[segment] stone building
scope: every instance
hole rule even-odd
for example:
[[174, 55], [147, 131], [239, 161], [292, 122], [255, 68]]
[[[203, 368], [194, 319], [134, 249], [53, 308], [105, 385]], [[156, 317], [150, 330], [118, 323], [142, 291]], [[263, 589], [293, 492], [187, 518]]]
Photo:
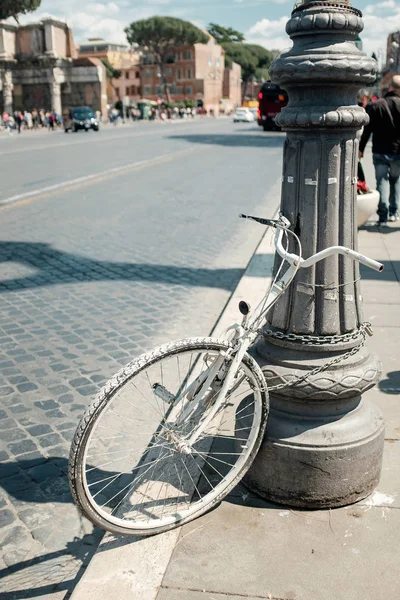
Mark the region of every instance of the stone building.
[[21, 26], [0, 22], [0, 111], [27, 110], [37, 109], [54, 110], [60, 114], [69, 106], [88, 105], [106, 115], [106, 81], [104, 65], [98, 59], [78, 58], [71, 30], [64, 22], [47, 17], [39, 22]]
[[[214, 38], [210, 36], [208, 43], [177, 47], [165, 69], [166, 80], [172, 101], [193, 100], [197, 105], [209, 110], [213, 110], [217, 115], [220, 109], [223, 92], [224, 68], [224, 52], [221, 46], [217, 44]], [[154, 100], [165, 97], [161, 84], [159, 70], [151, 55], [142, 55], [141, 60], [140, 71], [142, 96], [147, 99]]]
[[91, 38], [86, 42], [79, 45], [78, 50], [80, 57], [103, 59], [107, 60], [113, 67], [121, 72], [121, 76], [117, 79], [107, 80], [107, 93], [108, 101], [113, 102], [120, 99], [126, 104], [130, 104], [140, 99], [140, 71], [139, 67], [140, 59], [139, 53], [133, 51], [128, 45], [124, 44], [108, 42], [101, 38]]
[[394, 73], [400, 73], [400, 30], [389, 34], [387, 41], [387, 60], [386, 58], [387, 67]]
[[225, 112], [233, 111], [237, 107], [241, 105], [242, 99], [242, 89], [241, 68], [239, 64], [233, 62], [231, 66], [224, 69], [223, 92], [222, 104]]
[[382, 71], [382, 75], [380, 79], [380, 91], [383, 95], [388, 90], [392, 76], [400, 74], [400, 30], [389, 34], [387, 38], [387, 42], [386, 63]]

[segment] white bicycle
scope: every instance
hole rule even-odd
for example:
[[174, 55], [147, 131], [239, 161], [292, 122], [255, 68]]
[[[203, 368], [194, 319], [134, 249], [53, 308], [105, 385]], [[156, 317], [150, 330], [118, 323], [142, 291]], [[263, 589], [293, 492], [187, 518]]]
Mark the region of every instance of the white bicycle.
[[[172, 342], [154, 349], [140, 356], [121, 369], [101, 390], [80, 421], [72, 443], [69, 462], [70, 487], [75, 501], [84, 514], [95, 524], [113, 533], [145, 536], [167, 531], [199, 516], [219, 502], [240, 480], [250, 466], [260, 446], [266, 427], [269, 405], [267, 384], [259, 366], [247, 351], [260, 334], [260, 328], [268, 311], [287, 288], [299, 268], [306, 268], [334, 254], [344, 254], [380, 272], [384, 266], [352, 250], [341, 246], [328, 248], [306, 259], [302, 259], [300, 241], [290, 229], [290, 222], [283, 215], [277, 221], [240, 215], [276, 229], [275, 248], [283, 260], [268, 293], [252, 314], [247, 302], [240, 302], [239, 309], [243, 317], [241, 324], [233, 324], [221, 338], [190, 338]], [[289, 234], [295, 239], [299, 249], [299, 255], [288, 252]]]

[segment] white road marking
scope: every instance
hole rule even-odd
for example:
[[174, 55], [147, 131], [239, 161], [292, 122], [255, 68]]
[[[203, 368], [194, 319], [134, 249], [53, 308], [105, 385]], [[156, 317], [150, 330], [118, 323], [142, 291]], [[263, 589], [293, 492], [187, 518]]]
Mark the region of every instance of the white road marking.
[[99, 179], [121, 172], [139, 167], [148, 166], [183, 155], [194, 151], [194, 148], [190, 148], [183, 151], [178, 151], [174, 153], [169, 153], [157, 156], [150, 159], [143, 160], [130, 163], [88, 175], [73, 179], [68, 180], [28, 192], [12, 196], [4, 199], [0, 199], [0, 206], [6, 206], [15, 202], [59, 190], [60, 188], [73, 186], [85, 183], [91, 180]]

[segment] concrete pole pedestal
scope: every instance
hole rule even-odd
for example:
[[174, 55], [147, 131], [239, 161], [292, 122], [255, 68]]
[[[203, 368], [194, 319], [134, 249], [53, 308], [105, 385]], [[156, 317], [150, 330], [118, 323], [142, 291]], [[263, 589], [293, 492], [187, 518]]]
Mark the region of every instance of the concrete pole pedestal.
[[[279, 503], [308, 508], [346, 505], [366, 497], [379, 482], [384, 436], [383, 418], [377, 408], [361, 396], [378, 381], [381, 369], [380, 361], [365, 348], [356, 349], [363, 339], [359, 329], [363, 322], [358, 265], [347, 257], [334, 256], [299, 272], [289, 289], [281, 298], [269, 315], [263, 337], [253, 349], [253, 353], [260, 364], [270, 387], [303, 374], [336, 358], [341, 361], [293, 386], [270, 391], [271, 410], [264, 443], [245, 479], [246, 486], [266, 498]], [[357, 229], [355, 213], [358, 142], [361, 127], [369, 121], [366, 112], [355, 103], [357, 91], [375, 81], [376, 63], [357, 49], [354, 41], [363, 28], [361, 13], [347, 3], [314, 2], [306, 1], [294, 9], [285, 29], [293, 41], [293, 47], [279, 56], [271, 66], [271, 79], [288, 91], [289, 103], [277, 118], [278, 123], [287, 134], [284, 150], [281, 210], [301, 240], [303, 257], [307, 257], [329, 246], [341, 245], [357, 249]], [[296, 335], [278, 341], [273, 335], [274, 331]], [[292, 244], [291, 251], [299, 252]]]

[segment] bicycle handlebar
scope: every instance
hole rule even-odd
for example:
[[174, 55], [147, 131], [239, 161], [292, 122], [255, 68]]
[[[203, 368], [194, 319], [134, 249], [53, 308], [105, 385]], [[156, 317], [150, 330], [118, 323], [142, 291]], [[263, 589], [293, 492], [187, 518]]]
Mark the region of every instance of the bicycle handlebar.
[[292, 265], [302, 268], [307, 268], [328, 257], [337, 254], [347, 256], [363, 264], [368, 267], [380, 272], [384, 269], [384, 265], [355, 251], [343, 246], [335, 246], [327, 248], [305, 259], [295, 254], [287, 252], [282, 245], [282, 240], [284, 232], [290, 226], [290, 222], [283, 216], [278, 220], [272, 220], [255, 217], [247, 215], [241, 214], [240, 217], [250, 219], [265, 225], [271, 226], [277, 229], [275, 240], [275, 246], [276, 250], [281, 257]]

